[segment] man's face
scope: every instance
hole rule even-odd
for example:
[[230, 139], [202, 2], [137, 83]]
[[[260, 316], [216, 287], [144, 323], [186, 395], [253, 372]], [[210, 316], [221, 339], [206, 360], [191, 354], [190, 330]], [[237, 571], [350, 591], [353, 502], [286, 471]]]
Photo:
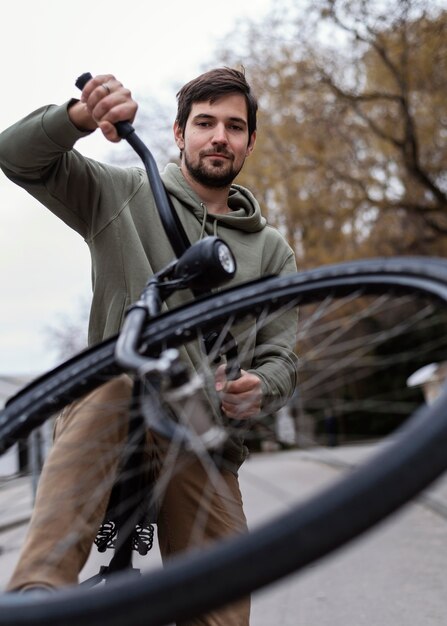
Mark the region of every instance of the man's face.
[[181, 167], [186, 177], [191, 177], [197, 182], [207, 187], [220, 188], [230, 185], [241, 169], [247, 156], [252, 152], [255, 140], [255, 133], [249, 138], [248, 134], [247, 113], [247, 106], [244, 96], [240, 94], [231, 94], [220, 98], [212, 104], [208, 102], [198, 102], [193, 104], [183, 133], [176, 123], [174, 129], [176, 142], [182, 153]]

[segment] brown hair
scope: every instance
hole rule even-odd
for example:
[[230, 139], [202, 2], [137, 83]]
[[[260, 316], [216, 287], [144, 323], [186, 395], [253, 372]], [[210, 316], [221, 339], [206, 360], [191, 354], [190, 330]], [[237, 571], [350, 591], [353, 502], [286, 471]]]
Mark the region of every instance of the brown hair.
[[249, 139], [256, 128], [257, 101], [246, 80], [244, 71], [224, 67], [211, 70], [204, 73], [183, 86], [177, 94], [178, 106], [176, 121], [183, 132], [184, 130], [193, 104], [197, 102], [209, 102], [213, 103], [222, 96], [234, 93], [241, 93], [245, 98], [247, 106], [247, 115], [248, 133]]

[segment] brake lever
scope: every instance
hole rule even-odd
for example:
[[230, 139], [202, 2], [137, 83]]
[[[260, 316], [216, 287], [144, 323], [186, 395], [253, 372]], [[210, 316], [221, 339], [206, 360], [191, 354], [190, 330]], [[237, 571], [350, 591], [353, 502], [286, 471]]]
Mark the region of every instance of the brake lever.
[[227, 380], [232, 381], [239, 379], [242, 375], [241, 367], [238, 358], [238, 349], [236, 343], [235, 346], [229, 349], [226, 354], [227, 360], [227, 364], [225, 370]]

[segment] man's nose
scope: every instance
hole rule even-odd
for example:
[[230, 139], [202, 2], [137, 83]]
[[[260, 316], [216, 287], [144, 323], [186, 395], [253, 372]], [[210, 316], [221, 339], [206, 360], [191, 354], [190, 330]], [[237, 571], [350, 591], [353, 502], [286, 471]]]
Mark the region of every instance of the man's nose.
[[227, 134], [226, 129], [224, 124], [217, 124], [214, 129], [214, 133], [213, 135], [212, 142], [218, 144], [227, 144], [228, 142]]

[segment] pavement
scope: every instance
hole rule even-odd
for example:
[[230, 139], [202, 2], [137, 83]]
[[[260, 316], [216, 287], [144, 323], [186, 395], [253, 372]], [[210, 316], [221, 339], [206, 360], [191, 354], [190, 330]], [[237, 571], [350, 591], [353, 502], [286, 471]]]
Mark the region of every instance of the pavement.
[[[365, 535], [318, 562], [264, 590], [255, 594], [253, 598], [251, 626], [438, 626], [447, 624], [447, 601], [445, 571], [447, 563], [447, 477], [442, 477], [423, 494], [396, 514]], [[375, 452], [380, 444], [342, 446], [335, 448], [322, 447], [254, 455], [244, 464], [240, 479], [248, 523], [253, 526], [315, 492]], [[4, 586], [17, 558], [19, 547], [23, 539], [32, 505], [31, 487], [28, 478], [0, 481], [0, 587]], [[81, 575], [85, 578], [97, 571], [99, 556], [94, 552]], [[159, 556], [156, 552], [144, 558], [143, 569], [159, 565]]]

